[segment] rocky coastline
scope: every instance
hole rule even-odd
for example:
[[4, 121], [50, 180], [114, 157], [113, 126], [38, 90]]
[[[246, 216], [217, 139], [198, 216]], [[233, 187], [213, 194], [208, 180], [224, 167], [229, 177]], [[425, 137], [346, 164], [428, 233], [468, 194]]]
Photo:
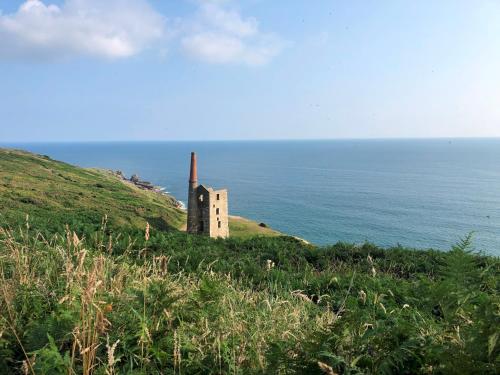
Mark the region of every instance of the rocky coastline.
[[137, 174], [133, 174], [129, 179], [124, 175], [122, 171], [118, 170], [113, 172], [112, 173], [125, 183], [129, 183], [142, 190], [150, 191], [159, 194], [167, 196], [175, 200], [176, 204], [176, 208], [184, 209], [184, 204], [176, 199], [170, 195], [164, 192], [162, 187], [155, 185], [148, 181], [142, 180], [140, 178]]

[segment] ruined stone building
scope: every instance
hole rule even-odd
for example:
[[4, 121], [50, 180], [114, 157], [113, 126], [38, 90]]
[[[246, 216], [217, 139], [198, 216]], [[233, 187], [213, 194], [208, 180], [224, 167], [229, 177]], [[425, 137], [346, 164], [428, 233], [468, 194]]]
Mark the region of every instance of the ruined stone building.
[[187, 229], [188, 233], [197, 234], [203, 234], [215, 238], [219, 237], [224, 238], [229, 237], [228, 208], [228, 194], [226, 189], [220, 190], [216, 190], [198, 184], [197, 171], [197, 160], [195, 152], [191, 153], [191, 161], [189, 185]]

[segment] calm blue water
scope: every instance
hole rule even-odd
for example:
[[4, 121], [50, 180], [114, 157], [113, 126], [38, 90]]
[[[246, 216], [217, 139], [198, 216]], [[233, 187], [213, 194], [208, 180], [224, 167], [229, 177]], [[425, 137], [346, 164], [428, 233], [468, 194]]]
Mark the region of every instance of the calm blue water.
[[476, 249], [500, 255], [500, 139], [480, 140], [454, 140], [368, 140], [329, 141], [228, 142], [97, 143], [89, 144], [24, 144], [15, 146], [84, 167], [99, 167], [122, 170], [128, 177], [135, 172], [145, 179], [164, 187], [180, 200], [186, 201], [187, 191], [189, 152], [198, 152], [200, 182], [216, 187], [228, 187], [231, 213], [267, 223], [278, 230], [299, 236], [317, 244], [333, 243], [337, 241], [362, 242], [366, 240], [385, 246], [400, 244], [413, 247], [447, 249], [462, 236], [474, 230]]

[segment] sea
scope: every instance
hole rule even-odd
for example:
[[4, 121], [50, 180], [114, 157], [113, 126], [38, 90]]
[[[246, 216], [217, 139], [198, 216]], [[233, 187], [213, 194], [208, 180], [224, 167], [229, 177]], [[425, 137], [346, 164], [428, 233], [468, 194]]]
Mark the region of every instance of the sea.
[[4, 146], [24, 149], [83, 167], [95, 167], [122, 171], [127, 177], [137, 173], [141, 178], [161, 187], [184, 203], [187, 199], [190, 152], [195, 151], [198, 156], [198, 173], [200, 182], [213, 187], [229, 189], [229, 214], [246, 217], [266, 224], [284, 233], [297, 236], [318, 245], [332, 244], [341, 241], [359, 244], [367, 241], [385, 247], [401, 245], [406, 247], [448, 250], [462, 238], [473, 232], [474, 249], [500, 256], [500, 139], [435, 139], [403, 140], [244, 141], [176, 142], [47, 143], [9, 144]]

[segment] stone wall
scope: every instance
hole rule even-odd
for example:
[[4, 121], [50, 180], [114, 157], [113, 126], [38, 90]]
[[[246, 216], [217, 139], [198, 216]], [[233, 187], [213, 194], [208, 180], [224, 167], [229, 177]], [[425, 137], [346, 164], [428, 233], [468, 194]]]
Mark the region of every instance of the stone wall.
[[208, 189], [201, 185], [199, 185], [197, 192], [198, 217], [197, 234], [203, 234], [210, 235], [210, 206], [211, 208], [210, 201], [210, 197], [212, 189]]
[[229, 238], [228, 200], [228, 193], [225, 189], [215, 191], [202, 185], [196, 187], [195, 194], [190, 195], [192, 201], [188, 224], [188, 232], [192, 233], [208, 235], [214, 238]]
[[199, 230], [198, 229], [200, 218], [198, 199], [199, 194], [198, 193], [199, 187], [197, 183], [189, 183], [188, 204], [187, 227], [187, 232], [193, 234], [197, 234]]
[[218, 237], [225, 238], [229, 237], [228, 206], [228, 194], [227, 190], [223, 189], [223, 190], [210, 191], [210, 211], [209, 215], [210, 235], [211, 237], [216, 238]]

